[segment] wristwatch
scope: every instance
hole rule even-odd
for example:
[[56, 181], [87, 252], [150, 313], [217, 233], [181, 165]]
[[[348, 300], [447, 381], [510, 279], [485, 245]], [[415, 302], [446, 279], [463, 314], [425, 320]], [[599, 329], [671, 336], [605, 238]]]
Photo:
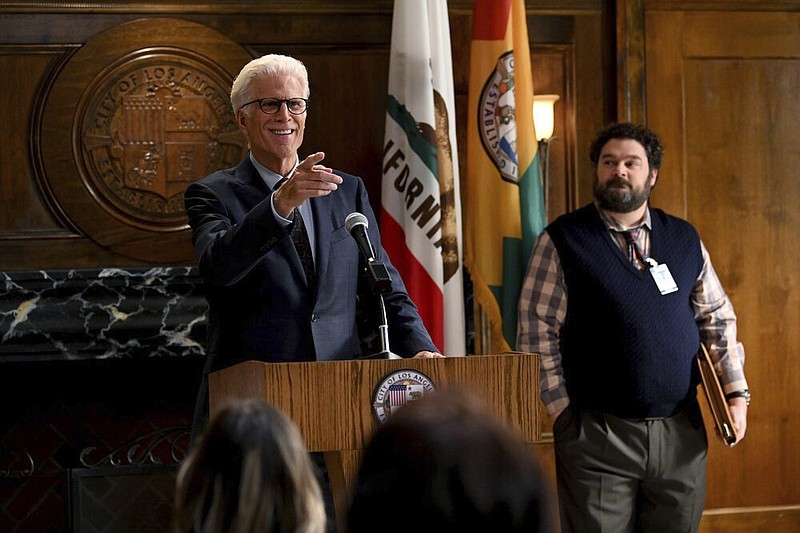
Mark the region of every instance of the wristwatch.
[[726, 400], [729, 400], [735, 398], [741, 397], [745, 399], [747, 407], [750, 405], [751, 397], [751, 392], [747, 389], [732, 392], [725, 395]]

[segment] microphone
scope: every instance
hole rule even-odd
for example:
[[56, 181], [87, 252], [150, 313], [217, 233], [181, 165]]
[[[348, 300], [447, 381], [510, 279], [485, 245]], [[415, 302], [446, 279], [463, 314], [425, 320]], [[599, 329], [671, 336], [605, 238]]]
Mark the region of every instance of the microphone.
[[345, 227], [357, 244], [362, 256], [366, 259], [367, 264], [366, 269], [368, 274], [368, 278], [372, 289], [375, 294], [384, 294], [391, 291], [391, 278], [387, 268], [382, 262], [376, 260], [375, 254], [367, 232], [368, 224], [368, 219], [362, 213], [354, 212], [345, 217]]
[[354, 212], [348, 215], [345, 220], [345, 226], [347, 230], [355, 240], [364, 258], [368, 261], [375, 261], [375, 255], [367, 232], [368, 224], [368, 219], [362, 213]]
[[345, 227], [356, 242], [361, 254], [366, 260], [366, 269], [370, 286], [378, 301], [380, 322], [378, 329], [381, 346], [381, 351], [375, 354], [363, 357], [365, 359], [400, 359], [400, 357], [392, 352], [389, 345], [388, 321], [383, 294], [391, 292], [391, 278], [387, 268], [383, 263], [377, 260], [367, 232], [368, 220], [366, 216], [358, 212], [353, 212], [345, 218]]

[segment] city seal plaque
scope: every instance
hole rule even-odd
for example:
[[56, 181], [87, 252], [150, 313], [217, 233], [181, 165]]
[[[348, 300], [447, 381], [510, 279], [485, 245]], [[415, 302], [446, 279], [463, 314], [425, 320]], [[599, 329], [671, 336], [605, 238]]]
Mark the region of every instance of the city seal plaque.
[[81, 178], [103, 208], [128, 224], [153, 230], [180, 229], [185, 223], [183, 193], [189, 183], [217, 169], [236, 165], [242, 156], [244, 144], [229, 102], [230, 80], [207, 61], [181, 49], [158, 48], [139, 51], [121, 59], [97, 77], [78, 105], [77, 153]]
[[202, 24], [174, 18], [146, 18], [125, 23], [94, 36], [53, 70], [39, 97], [33, 124], [35, 170], [41, 191], [66, 229], [91, 240], [115, 254], [150, 263], [193, 262], [193, 252], [182, 195], [189, 183], [219, 169], [236, 165], [247, 152], [246, 142], [237, 125], [228, 97], [233, 77], [253, 56], [230, 38]]
[[398, 409], [409, 402], [420, 398], [426, 394], [435, 390], [435, 386], [431, 379], [423, 373], [412, 369], [402, 369], [393, 372], [384, 377], [378, 384], [373, 395], [372, 408], [376, 419], [379, 423], [383, 423]]

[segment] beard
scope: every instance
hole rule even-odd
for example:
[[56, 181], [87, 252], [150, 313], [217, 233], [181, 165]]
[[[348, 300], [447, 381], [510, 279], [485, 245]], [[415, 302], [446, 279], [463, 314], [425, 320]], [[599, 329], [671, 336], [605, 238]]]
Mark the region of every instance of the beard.
[[652, 187], [649, 178], [640, 189], [636, 189], [628, 182], [620, 178], [615, 177], [601, 185], [597, 179], [594, 181], [593, 188], [594, 195], [600, 207], [607, 211], [619, 213], [628, 213], [634, 211], [640, 207], [648, 200]]

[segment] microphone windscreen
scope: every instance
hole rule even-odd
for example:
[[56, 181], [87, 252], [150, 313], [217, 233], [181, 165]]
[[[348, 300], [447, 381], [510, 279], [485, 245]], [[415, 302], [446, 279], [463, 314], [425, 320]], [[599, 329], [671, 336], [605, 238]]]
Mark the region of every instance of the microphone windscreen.
[[348, 233], [352, 233], [353, 228], [358, 225], [362, 225], [366, 228], [369, 228], [368, 220], [366, 216], [359, 212], [353, 212], [348, 215], [345, 220], [345, 226], [348, 232]]

